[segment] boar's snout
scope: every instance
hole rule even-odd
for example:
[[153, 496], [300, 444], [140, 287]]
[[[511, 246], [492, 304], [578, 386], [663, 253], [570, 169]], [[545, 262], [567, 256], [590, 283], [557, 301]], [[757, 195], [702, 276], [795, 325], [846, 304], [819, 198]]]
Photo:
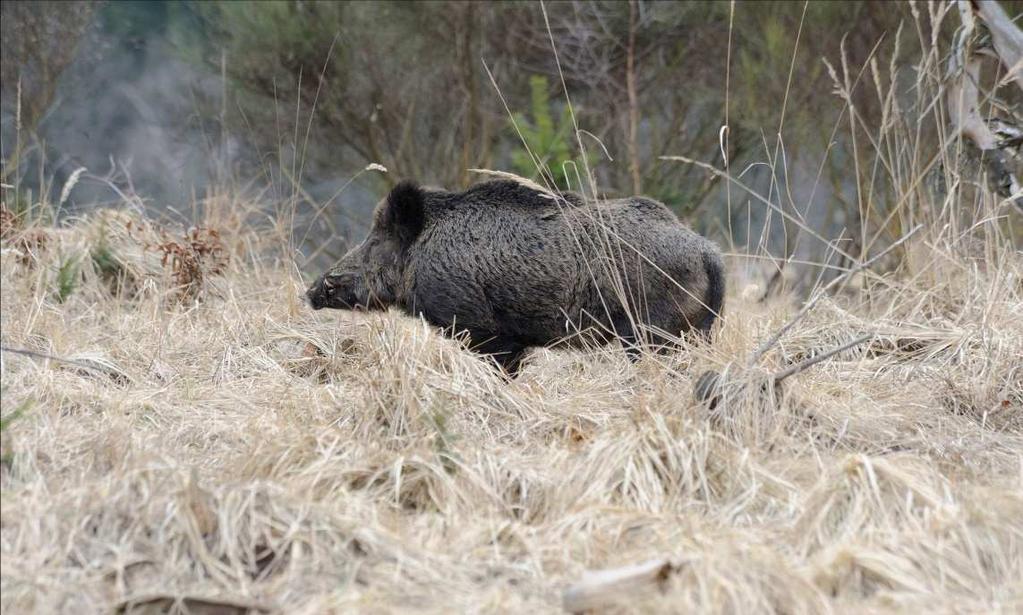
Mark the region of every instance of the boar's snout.
[[358, 310], [365, 309], [366, 299], [359, 298], [364, 294], [361, 290], [362, 286], [356, 278], [350, 275], [332, 275], [328, 273], [322, 276], [307, 290], [306, 295], [311, 307], [315, 310], [326, 308], [348, 310]]
[[320, 276], [306, 291], [306, 297], [308, 300], [311, 307], [315, 310], [323, 309], [326, 305], [326, 295], [325, 290], [323, 287], [324, 277]]

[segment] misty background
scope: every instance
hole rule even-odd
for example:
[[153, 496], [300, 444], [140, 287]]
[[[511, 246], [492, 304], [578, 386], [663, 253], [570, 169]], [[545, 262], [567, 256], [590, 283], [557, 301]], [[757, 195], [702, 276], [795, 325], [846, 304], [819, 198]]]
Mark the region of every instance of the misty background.
[[[641, 193], [668, 203], [686, 222], [738, 252], [764, 251], [780, 257], [822, 261], [825, 244], [800, 235], [756, 198], [698, 167], [659, 157], [676, 154], [724, 168], [726, 153], [731, 171], [753, 190], [828, 237], [853, 236], [858, 217], [854, 143], [823, 59], [856, 71], [878, 57], [896, 68], [916, 62], [923, 33], [908, 4], [880, 2], [738, 2], [732, 10], [726, 2], [549, 2], [544, 7], [534, 2], [173, 2], [3, 2], [0, 129], [5, 184], [17, 187], [19, 200], [45, 194], [53, 202], [74, 170], [87, 169], [61, 209], [67, 216], [135, 195], [147, 210], [184, 216], [212, 190], [232, 190], [269, 203], [290, 200], [298, 207], [296, 235], [311, 231], [318, 241], [355, 238], [365, 231], [370, 208], [402, 177], [455, 190], [486, 178], [468, 169], [495, 169], [540, 179], [523, 139], [551, 170], [548, 182], [578, 191], [586, 163], [605, 197]], [[876, 95], [866, 86], [854, 91], [862, 122], [881, 112]], [[320, 257], [335, 258], [346, 248], [343, 240]], [[1010, 15], [1020, 15], [1020, 2], [1003, 3]], [[909, 92], [914, 77], [907, 69], [899, 74]], [[363, 171], [370, 164], [384, 165], [388, 172]], [[959, 24], [948, 18], [947, 39]], [[577, 141], [573, 121], [584, 131]]]

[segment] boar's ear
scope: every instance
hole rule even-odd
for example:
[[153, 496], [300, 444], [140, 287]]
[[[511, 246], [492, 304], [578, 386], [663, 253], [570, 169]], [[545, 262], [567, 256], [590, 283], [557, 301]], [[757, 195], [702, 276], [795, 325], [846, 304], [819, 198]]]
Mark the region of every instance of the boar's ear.
[[422, 189], [413, 182], [405, 180], [399, 183], [392, 189], [388, 196], [379, 220], [381, 226], [398, 238], [403, 247], [412, 243], [421, 231], [424, 223], [424, 195]]

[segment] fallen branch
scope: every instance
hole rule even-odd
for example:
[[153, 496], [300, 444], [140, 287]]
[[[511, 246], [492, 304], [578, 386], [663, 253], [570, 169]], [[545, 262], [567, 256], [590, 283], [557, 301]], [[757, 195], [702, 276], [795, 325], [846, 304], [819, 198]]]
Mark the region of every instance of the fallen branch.
[[852, 348], [874, 338], [875, 334], [868, 334], [857, 338], [821, 354], [805, 360], [797, 364], [792, 365], [780, 371], [775, 373], [772, 377], [775, 383], [778, 383], [789, 377], [799, 373], [839, 353]]
[[238, 597], [209, 597], [157, 592], [159, 593], [144, 594], [121, 601], [113, 609], [114, 613], [155, 612], [216, 613], [226, 615], [254, 615], [260, 613], [269, 613], [275, 610], [273, 607], [250, 599]]
[[639, 564], [587, 573], [581, 580], [565, 589], [563, 596], [563, 608], [570, 613], [584, 612], [621, 603], [623, 599], [641, 592], [657, 589], [662, 589], [666, 581], [682, 565], [667, 558], [659, 558]]
[[748, 386], [750, 382], [756, 382], [754, 389], [759, 388], [759, 394], [765, 394], [772, 388], [777, 391], [780, 384], [786, 379], [797, 374], [842, 352], [875, 338], [877, 334], [866, 334], [848, 342], [767, 376], [758, 378], [750, 369], [738, 371], [737, 378], [730, 366], [722, 372], [709, 370], [700, 375], [693, 387], [693, 398], [698, 403], [707, 403], [711, 410], [715, 409], [721, 400], [724, 390], [729, 388], [729, 394], [734, 395], [741, 390], [750, 390]]
[[835, 278], [821, 289], [808, 301], [804, 304], [803, 308], [784, 325], [770, 338], [761, 344], [752, 354], [746, 365], [750, 368], [822, 299], [830, 289], [854, 274], [868, 267], [906, 241], [921, 229], [923, 225], [919, 224], [902, 237], [875, 256], [849, 269]]
[[123, 386], [131, 383], [131, 378], [117, 367], [111, 364], [104, 365], [100, 362], [89, 362], [76, 359], [65, 358], [34, 351], [22, 349], [17, 349], [4, 346], [0, 346], [0, 352], [8, 352], [38, 359], [72, 365], [85, 370], [102, 374], [110, 378], [116, 383]]

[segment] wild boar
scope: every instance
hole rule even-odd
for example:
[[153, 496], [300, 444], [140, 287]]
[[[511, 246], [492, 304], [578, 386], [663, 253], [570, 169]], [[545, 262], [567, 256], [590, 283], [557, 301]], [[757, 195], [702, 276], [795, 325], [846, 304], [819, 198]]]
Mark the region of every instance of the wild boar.
[[470, 348], [492, 357], [513, 377], [528, 349], [561, 340], [577, 344], [589, 339], [602, 343], [618, 338], [633, 355], [642, 342], [665, 346], [691, 330], [707, 337], [722, 308], [725, 286], [721, 256], [716, 245], [685, 227], [665, 205], [642, 196], [585, 203], [577, 194], [554, 195], [515, 181], [499, 180], [478, 184], [463, 192], [424, 189], [411, 182], [400, 182], [375, 209], [369, 235], [307, 289], [307, 296], [314, 309], [380, 310], [393, 306], [445, 329], [450, 334], [467, 332]]

